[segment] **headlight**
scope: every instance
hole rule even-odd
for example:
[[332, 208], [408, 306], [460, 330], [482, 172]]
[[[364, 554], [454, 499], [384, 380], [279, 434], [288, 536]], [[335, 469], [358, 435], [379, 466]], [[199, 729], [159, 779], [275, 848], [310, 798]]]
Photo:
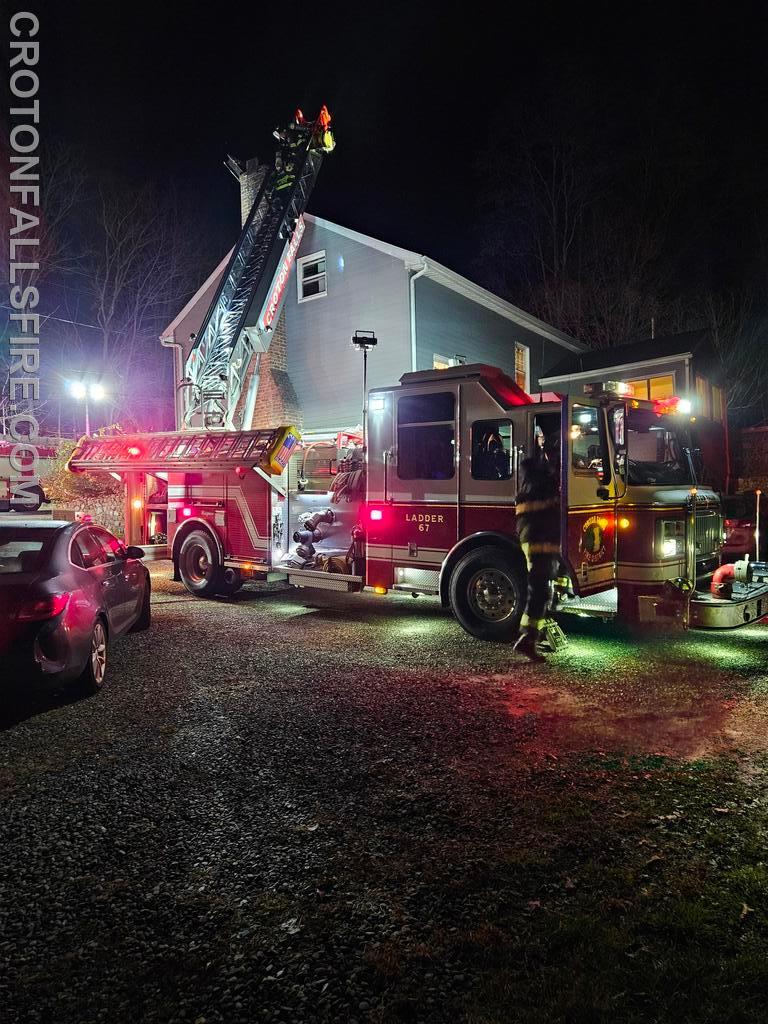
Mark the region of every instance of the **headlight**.
[[665, 520], [660, 522], [657, 548], [660, 559], [668, 559], [682, 557], [685, 551], [685, 524], [683, 520]]

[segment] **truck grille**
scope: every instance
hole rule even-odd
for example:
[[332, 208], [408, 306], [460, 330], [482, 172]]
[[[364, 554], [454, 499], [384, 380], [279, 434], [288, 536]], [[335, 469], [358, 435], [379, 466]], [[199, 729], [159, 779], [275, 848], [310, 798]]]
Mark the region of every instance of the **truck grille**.
[[696, 547], [697, 557], [708, 557], [715, 554], [719, 551], [722, 541], [722, 519], [719, 511], [710, 510], [696, 512]]

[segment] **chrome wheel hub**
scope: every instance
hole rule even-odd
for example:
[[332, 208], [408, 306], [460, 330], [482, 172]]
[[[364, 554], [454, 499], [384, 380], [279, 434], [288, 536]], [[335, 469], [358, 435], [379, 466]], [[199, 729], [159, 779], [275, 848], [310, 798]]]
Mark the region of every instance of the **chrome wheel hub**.
[[502, 621], [508, 618], [514, 613], [516, 605], [516, 593], [512, 583], [508, 576], [500, 570], [490, 569], [483, 569], [474, 574], [468, 585], [468, 595], [470, 604], [474, 611], [482, 618], [495, 622]]
[[97, 623], [93, 631], [91, 649], [91, 663], [93, 678], [97, 684], [102, 684], [105, 675], [107, 659], [107, 650], [105, 630], [101, 623]]

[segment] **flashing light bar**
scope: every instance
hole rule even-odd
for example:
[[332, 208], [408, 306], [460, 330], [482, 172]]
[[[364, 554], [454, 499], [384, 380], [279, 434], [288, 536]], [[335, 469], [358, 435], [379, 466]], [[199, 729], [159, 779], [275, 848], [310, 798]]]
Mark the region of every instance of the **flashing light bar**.
[[589, 383], [584, 386], [584, 394], [593, 397], [607, 396], [622, 397], [634, 397], [634, 389], [632, 385], [628, 383], [619, 381], [604, 381], [606, 382]]
[[693, 407], [691, 400], [675, 396], [667, 398], [654, 400], [654, 411], [659, 414], [673, 414], [690, 415]]

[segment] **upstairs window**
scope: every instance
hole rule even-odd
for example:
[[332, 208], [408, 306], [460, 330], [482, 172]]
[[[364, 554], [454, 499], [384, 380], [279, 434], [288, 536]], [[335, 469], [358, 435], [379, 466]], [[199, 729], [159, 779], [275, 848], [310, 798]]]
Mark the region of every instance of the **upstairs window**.
[[299, 303], [327, 295], [326, 251], [320, 251], [297, 259], [297, 290]]
[[399, 478], [405, 480], [431, 480], [452, 479], [455, 474], [455, 397], [452, 391], [404, 397], [399, 400], [397, 416], [398, 420], [397, 465]]
[[529, 351], [527, 347], [517, 343], [515, 345], [515, 383], [524, 391], [528, 392], [529, 364]]

